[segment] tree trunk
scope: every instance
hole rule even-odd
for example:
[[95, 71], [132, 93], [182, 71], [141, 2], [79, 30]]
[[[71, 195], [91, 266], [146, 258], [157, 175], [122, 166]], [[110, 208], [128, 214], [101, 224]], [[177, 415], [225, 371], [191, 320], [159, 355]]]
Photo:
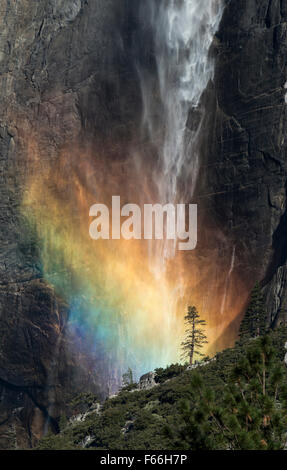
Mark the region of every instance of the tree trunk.
[[262, 384], [263, 388], [263, 393], [264, 397], [266, 393], [266, 372], [265, 361], [266, 363], [265, 359], [265, 355], [263, 352], [263, 386]]
[[193, 320], [192, 337], [192, 345], [190, 355], [190, 364], [192, 367], [193, 363], [194, 347], [195, 330], [195, 320]]
[[193, 359], [194, 351], [192, 347], [190, 354], [190, 364], [192, 367], [193, 363]]

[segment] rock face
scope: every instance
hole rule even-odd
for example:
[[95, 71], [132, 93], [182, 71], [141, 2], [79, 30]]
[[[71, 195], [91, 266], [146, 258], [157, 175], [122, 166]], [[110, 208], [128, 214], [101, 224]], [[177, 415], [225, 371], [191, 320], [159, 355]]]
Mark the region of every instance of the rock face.
[[40, 437], [45, 429], [58, 430], [57, 418], [64, 413], [72, 395], [85, 389], [97, 391], [96, 376], [91, 363], [87, 361], [84, 350], [82, 348], [82, 361], [77, 360], [80, 348], [75, 355], [73, 335], [67, 331], [68, 306], [56, 297], [53, 289], [40, 279], [1, 287], [0, 292], [1, 311], [0, 332], [1, 339], [0, 354], [0, 389], [1, 393], [0, 412], [0, 449], [32, 447]]
[[138, 386], [139, 390], [148, 390], [156, 386], [157, 384], [155, 380], [155, 373], [153, 372], [149, 372], [141, 377]]
[[[117, 24], [121, 25], [125, 12], [125, 1], [103, 0], [92, 2], [77, 0], [40, 0], [36, 2], [25, 0], [19, 2], [1, 1], [0, 34], [0, 91], [1, 95], [0, 112], [0, 223], [1, 227], [0, 246], [0, 448], [32, 447], [48, 425], [57, 430], [57, 419], [64, 410], [71, 391], [97, 390], [95, 362], [86, 358], [85, 348], [78, 344], [76, 354], [73, 334], [67, 330], [68, 308], [56, 295], [52, 288], [43, 280], [42, 265], [34, 234], [22, 214], [20, 205], [23, 198], [24, 182], [29, 171], [26, 158], [27, 148], [32, 145], [32, 131], [37, 130], [37, 122], [41, 123], [46, 131], [41, 133], [41, 147], [45, 153], [41, 164], [45, 167], [45, 163], [61, 144], [76, 136], [84, 129], [86, 133], [98, 131], [105, 138], [115, 122], [114, 90], [118, 81], [114, 67], [122, 66], [125, 60], [121, 48]], [[130, 80], [124, 79], [127, 87]]]
[[[27, 146], [33, 150], [33, 135], [41, 128], [38, 160], [43, 168], [61, 146], [75, 139], [84, 143], [91, 135], [117, 157], [117, 142], [124, 146], [137, 126], [141, 108], [140, 89], [131, 45], [136, 23], [135, 0], [46, 0], [13, 2], [2, 0], [1, 5], [0, 30], [0, 227], [0, 448], [31, 447], [41, 435], [48, 423], [57, 430], [57, 419], [63, 411], [70, 391], [95, 390], [96, 363], [88, 358], [84, 347], [77, 344], [77, 354], [74, 349], [75, 339], [67, 329], [69, 309], [43, 278], [42, 265], [37, 244], [33, 232], [22, 215], [20, 206], [29, 169], [26, 158]], [[216, 69], [214, 81], [205, 94], [208, 107], [202, 151], [202, 164], [197, 195], [205, 210], [202, 225], [206, 223], [228, 241], [221, 257], [227, 259], [235, 246], [234, 273], [246, 283], [249, 290], [256, 279], [263, 281], [268, 304], [269, 324], [276, 326], [287, 322], [287, 240], [286, 183], [287, 179], [286, 138], [286, 112], [287, 0], [226, 0], [226, 9], [214, 46]], [[141, 379], [143, 389], [154, 385], [154, 377], [148, 374]], [[150, 60], [148, 52], [143, 60]], [[238, 325], [231, 325], [235, 332]]]

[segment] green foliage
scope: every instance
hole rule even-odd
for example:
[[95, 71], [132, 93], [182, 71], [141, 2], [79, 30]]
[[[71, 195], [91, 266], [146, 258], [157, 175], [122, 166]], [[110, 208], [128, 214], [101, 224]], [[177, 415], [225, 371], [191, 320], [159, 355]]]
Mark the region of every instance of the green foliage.
[[260, 338], [248, 348], [232, 370], [228, 381], [222, 389], [222, 394], [216, 399], [214, 391], [206, 385], [200, 373], [194, 372], [191, 381], [191, 400], [182, 402], [181, 409], [182, 421], [178, 427], [171, 424], [169, 432], [173, 437], [174, 446], [183, 448], [198, 450], [207, 449], [214, 450], [218, 449], [235, 450], [275, 450], [284, 449], [287, 439], [286, 433], [287, 421], [287, 383], [286, 370], [276, 358], [271, 337], [265, 336]]
[[180, 364], [172, 364], [165, 369], [161, 368], [155, 369], [155, 380], [157, 383], [161, 383], [165, 382], [165, 381], [178, 376], [183, 373], [186, 368], [187, 367]]
[[66, 416], [67, 415], [61, 415], [60, 419], [59, 420], [59, 425], [60, 431], [62, 431], [66, 428], [68, 424], [68, 420]]
[[263, 295], [259, 283], [257, 282], [254, 287], [251, 293], [251, 298], [244, 317], [241, 323], [239, 334], [241, 342], [245, 340], [250, 338], [254, 338], [260, 336], [264, 334], [266, 330], [266, 315], [267, 317]]
[[90, 407], [96, 402], [98, 401], [98, 396], [92, 393], [82, 393], [80, 394], [79, 394], [72, 399], [69, 404], [71, 408], [75, 408], [83, 407], [83, 405], [89, 408]]
[[78, 447], [68, 434], [64, 435], [54, 435], [50, 432], [49, 434], [40, 440], [36, 449], [39, 450], [76, 450]]
[[191, 307], [188, 307], [188, 312], [185, 317], [185, 321], [187, 326], [186, 333], [186, 337], [184, 342], [182, 342], [182, 358], [184, 359], [188, 358], [191, 365], [193, 364], [193, 359], [195, 355], [203, 357], [204, 356], [201, 352], [201, 350], [206, 343], [207, 345], [207, 338], [204, 331], [201, 327], [206, 325], [206, 321], [201, 319], [195, 306]]
[[[104, 401], [100, 414], [92, 413], [82, 422], [67, 425], [58, 435], [48, 435], [40, 441], [38, 449], [79, 449], [87, 436], [91, 436], [90, 449], [127, 450], [176, 450], [199, 449], [281, 449], [286, 439], [287, 393], [287, 373], [283, 361], [285, 353], [284, 347], [287, 337], [287, 328], [283, 327], [262, 337], [255, 339], [247, 339], [243, 344], [239, 344], [216, 355], [216, 360], [200, 366], [194, 371], [185, 371], [183, 366], [173, 365], [164, 370], [160, 368], [158, 385], [150, 390], [135, 391], [131, 393], [124, 388], [116, 397]], [[78, 395], [76, 402], [77, 407], [81, 408], [81, 399]], [[167, 383], [166, 378], [172, 378]], [[82, 395], [84, 401], [88, 398]]]
[[123, 387], [122, 388], [123, 391], [130, 392], [137, 389], [138, 388], [138, 384], [135, 382], [136, 383], [132, 383]]

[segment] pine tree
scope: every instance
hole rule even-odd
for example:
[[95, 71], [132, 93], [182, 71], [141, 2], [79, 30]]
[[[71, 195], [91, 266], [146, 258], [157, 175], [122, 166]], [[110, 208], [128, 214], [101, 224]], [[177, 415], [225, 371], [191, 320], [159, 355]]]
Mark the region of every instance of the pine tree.
[[266, 330], [266, 312], [264, 300], [262, 292], [259, 283], [257, 282], [252, 291], [250, 301], [248, 306], [244, 317], [241, 323], [239, 334], [241, 341], [245, 339], [251, 338], [255, 338], [264, 334]]
[[123, 374], [122, 378], [122, 382], [124, 387], [127, 387], [133, 384], [134, 383], [133, 378], [133, 373], [131, 368], [128, 368], [127, 372]]
[[286, 375], [282, 363], [276, 359], [275, 353], [270, 336], [266, 335], [257, 339], [255, 343], [246, 352], [246, 356], [237, 364], [233, 370], [227, 392], [224, 399], [225, 409], [222, 420], [229, 432], [225, 435], [233, 441], [232, 445], [235, 450], [271, 450], [284, 449], [286, 442]]
[[205, 326], [206, 324], [205, 320], [200, 319], [197, 309], [193, 306], [188, 307], [188, 312], [185, 317], [185, 321], [188, 327], [186, 331], [186, 337], [184, 342], [182, 342], [182, 348], [183, 352], [182, 354], [182, 358], [189, 358], [190, 365], [194, 364], [193, 363], [194, 355], [205, 356], [199, 351], [203, 346], [208, 343], [207, 338], [201, 326]]

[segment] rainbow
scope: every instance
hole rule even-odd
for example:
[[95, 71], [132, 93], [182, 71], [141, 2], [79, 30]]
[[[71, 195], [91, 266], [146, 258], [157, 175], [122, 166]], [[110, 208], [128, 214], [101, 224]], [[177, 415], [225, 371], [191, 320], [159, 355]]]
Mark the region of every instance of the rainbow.
[[[44, 277], [70, 306], [70, 322], [81, 336], [90, 343], [95, 355], [102, 358], [110, 375], [119, 383], [122, 373], [130, 367], [137, 378], [142, 374], [157, 367], [162, 367], [180, 360], [180, 345], [184, 335], [184, 315], [189, 304], [196, 304], [208, 324], [207, 332], [211, 346], [237, 314], [241, 305], [236, 304], [228, 314], [218, 318], [226, 274], [221, 277], [210, 271], [216, 262], [207, 270], [202, 262], [188, 252], [179, 252], [162, 265], [162, 241], [130, 240], [92, 240], [89, 235], [89, 208], [96, 201], [110, 201], [113, 193], [118, 194], [121, 188], [126, 188], [118, 174], [126, 181], [134, 181], [136, 176], [133, 164], [127, 165], [125, 161], [112, 165], [89, 150], [77, 149], [76, 144], [65, 150], [43, 167], [40, 148], [35, 141], [28, 146], [29, 163], [34, 170], [26, 182], [22, 208], [23, 214], [35, 228], [41, 249], [41, 263]], [[103, 175], [107, 175], [112, 185], [103, 184]], [[230, 308], [231, 302], [225, 299], [226, 312]], [[123, 200], [127, 201], [127, 194], [121, 194]], [[130, 198], [133, 189], [128, 188]], [[138, 179], [137, 190], [141, 184]], [[212, 286], [215, 278], [217, 284]]]

